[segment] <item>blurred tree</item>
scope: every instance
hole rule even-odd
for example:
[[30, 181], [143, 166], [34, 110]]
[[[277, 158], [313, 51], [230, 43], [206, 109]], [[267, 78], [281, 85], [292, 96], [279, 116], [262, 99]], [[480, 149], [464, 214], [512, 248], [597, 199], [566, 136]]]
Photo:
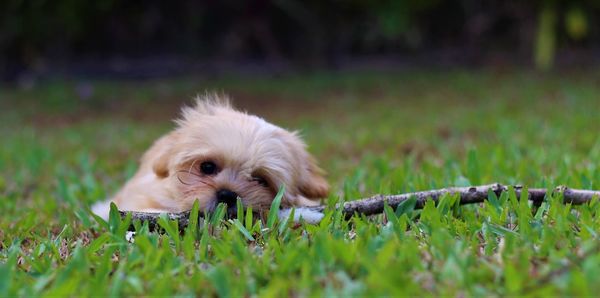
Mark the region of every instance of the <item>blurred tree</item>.
[[[552, 68], [555, 60], [557, 46], [557, 40], [563, 28], [569, 38], [576, 41], [580, 41], [587, 37], [588, 33], [588, 25], [589, 19], [581, 6], [586, 5], [591, 7], [598, 5], [598, 1], [588, 1], [585, 3], [582, 1], [569, 1], [545, 0], [541, 2], [538, 17], [538, 24], [536, 36], [536, 42], [534, 50], [535, 64], [538, 69], [543, 70], [548, 70]], [[564, 18], [564, 27], [560, 27], [559, 18]]]
[[556, 25], [557, 13], [554, 1], [546, 1], [539, 12], [537, 34], [536, 32], [535, 63], [538, 69], [547, 70], [552, 67], [554, 60], [556, 44]]
[[188, 0], [173, 1], [159, 0], [101, 0], [89, 2], [76, 0], [2, 0], [0, 4], [0, 78], [13, 79], [24, 71], [37, 71], [55, 66], [76, 64], [83, 59], [95, 59], [101, 62], [110, 57], [133, 59], [152, 57], [176, 56], [210, 61], [217, 59], [234, 61], [259, 60], [281, 64], [290, 63], [302, 67], [337, 66], [347, 58], [364, 55], [401, 54], [406, 56], [455, 49], [450, 61], [485, 61], [487, 53], [530, 56], [532, 52], [535, 66], [541, 69], [551, 68], [561, 47], [565, 45], [590, 48], [599, 46], [598, 18], [600, 6], [600, 0], [539, 0], [534, 2], [491, 0], [381, 0], [377, 1], [343, 0], [208, 0], [204, 1]]
[[575, 40], [582, 40], [587, 36], [588, 32], [588, 19], [585, 13], [581, 7], [577, 5], [572, 5], [568, 10], [565, 16], [565, 25], [566, 31], [569, 36]]

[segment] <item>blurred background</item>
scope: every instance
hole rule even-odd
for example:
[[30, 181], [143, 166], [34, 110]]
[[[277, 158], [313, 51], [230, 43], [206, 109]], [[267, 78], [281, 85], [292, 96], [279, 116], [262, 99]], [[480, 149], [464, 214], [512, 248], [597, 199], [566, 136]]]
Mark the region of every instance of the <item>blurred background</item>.
[[180, 108], [207, 91], [230, 94], [235, 106], [290, 130], [298, 130], [321, 165], [328, 172], [333, 196], [351, 200], [375, 193], [400, 193], [409, 191], [494, 182], [552, 187], [559, 185], [592, 189], [600, 179], [600, 140], [597, 127], [600, 104], [600, 1], [460, 1], [414, 0], [397, 1], [275, 0], [254, 1], [62, 0], [4, 0], [0, 4], [0, 196], [2, 214], [21, 216], [43, 204], [39, 221], [56, 223], [55, 214], [65, 214], [57, 220], [64, 224], [74, 219], [71, 211], [110, 197], [136, 170], [139, 157], [159, 137], [172, 129]]
[[[33, 196], [30, 192], [49, 193], [90, 203], [114, 192], [136, 169], [138, 158], [156, 138], [172, 129], [180, 107], [207, 90], [231, 94], [235, 105], [285, 128], [301, 131], [312, 152], [329, 173], [335, 194], [353, 197], [376, 192], [389, 193], [481, 182], [530, 183], [540, 186], [560, 184], [590, 187], [591, 178], [581, 179], [569, 165], [581, 163], [577, 170], [589, 170], [585, 177], [600, 177], [598, 167], [587, 167], [598, 155], [600, 144], [596, 131], [600, 89], [600, 1], [502, 1], [452, 0], [356, 1], [318, 0], [208, 1], [110, 0], [90, 1], [68, 0], [0, 0], [0, 174], [0, 191], [8, 189], [14, 198]], [[66, 194], [73, 185], [79, 185], [84, 175], [92, 194]], [[477, 156], [482, 159], [482, 174], [472, 174]]]
[[60, 0], [5, 0], [0, 2], [0, 79], [5, 83], [27, 87], [41, 79], [55, 76], [97, 78], [151, 78], [187, 74], [211, 76], [230, 73], [264, 73], [271, 74], [328, 69], [341, 70], [369, 68], [488, 66], [499, 68], [514, 66], [544, 70], [560, 67], [594, 67], [600, 60], [600, 1], [590, 0], [572, 1], [550, 0], [525, 1], [431, 0], [389, 0], [375, 1], [299, 0], [215, 1], [106, 0], [96, 1]]

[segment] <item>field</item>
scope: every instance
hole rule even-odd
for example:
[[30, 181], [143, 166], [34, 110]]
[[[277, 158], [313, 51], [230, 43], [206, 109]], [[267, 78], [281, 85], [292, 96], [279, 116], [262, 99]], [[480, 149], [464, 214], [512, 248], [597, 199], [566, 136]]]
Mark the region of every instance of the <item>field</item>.
[[36, 296], [147, 295], [298, 296], [397, 295], [492, 295], [596, 295], [600, 290], [599, 202], [581, 206], [562, 205], [559, 197], [552, 197], [538, 209], [512, 196], [503, 196], [491, 203], [458, 207], [449, 196], [437, 207], [430, 203], [422, 210], [406, 210], [373, 218], [355, 217], [345, 222], [332, 208], [321, 225], [217, 220], [181, 234], [166, 220], [164, 235], [140, 228], [133, 244], [124, 239], [127, 222], [111, 218], [108, 223], [92, 218], [88, 206], [111, 195], [135, 170], [137, 159], [155, 138], [171, 129], [180, 104], [190, 103], [194, 95], [210, 89], [230, 93], [236, 105], [284, 127], [301, 131], [311, 151], [327, 171], [332, 188], [330, 201], [351, 200], [379, 193], [386, 194], [496, 182], [550, 188], [560, 185], [600, 190], [600, 73], [591, 71], [544, 75], [523, 71], [448, 70], [444, 71], [325, 73], [276, 77], [225, 77], [217, 79], [183, 78], [140, 82], [136, 81], [46, 82], [29, 89], [0, 89], [0, 295]]

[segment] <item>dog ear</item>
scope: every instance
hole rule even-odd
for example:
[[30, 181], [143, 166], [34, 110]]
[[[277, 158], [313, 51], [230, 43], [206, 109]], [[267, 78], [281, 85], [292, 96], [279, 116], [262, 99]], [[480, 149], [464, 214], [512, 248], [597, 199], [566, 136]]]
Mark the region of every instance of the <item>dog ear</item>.
[[298, 132], [292, 132], [291, 134], [287, 133], [282, 133], [276, 136], [280, 139], [284, 140], [289, 150], [296, 159], [295, 163], [303, 167], [296, 172], [297, 180], [298, 199], [303, 202], [296, 202], [297, 205], [304, 206], [314, 205], [317, 200], [328, 197], [329, 185], [324, 177], [325, 173], [317, 164], [316, 160], [306, 151], [306, 146], [301, 139]]
[[168, 158], [168, 154], [161, 154], [154, 162], [152, 166], [152, 168], [157, 177], [161, 178], [165, 178], [169, 176], [168, 164], [169, 160]]
[[172, 132], [157, 140], [147, 152], [143, 155], [142, 160], [142, 166], [149, 165], [158, 178], [165, 178], [169, 176], [169, 166], [170, 160], [172, 156], [172, 151], [173, 145], [177, 138], [176, 132]]
[[329, 185], [324, 177], [325, 173], [316, 163], [315, 159], [309, 155], [306, 159], [306, 168], [303, 177], [301, 177], [301, 182], [299, 186], [299, 190], [304, 197], [315, 200], [325, 198], [328, 196], [329, 190]]

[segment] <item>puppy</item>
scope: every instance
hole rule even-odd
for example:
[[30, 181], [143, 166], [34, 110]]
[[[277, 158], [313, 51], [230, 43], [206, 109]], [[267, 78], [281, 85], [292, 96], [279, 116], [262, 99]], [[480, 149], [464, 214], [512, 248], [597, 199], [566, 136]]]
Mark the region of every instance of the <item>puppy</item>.
[[268, 209], [280, 187], [285, 187], [285, 193], [282, 199], [282, 207], [319, 205], [321, 198], [327, 197], [329, 187], [323, 172], [314, 159], [306, 150], [305, 145], [296, 132], [290, 132], [267, 122], [261, 118], [233, 109], [228, 99], [214, 95], [206, 95], [197, 99], [194, 107], [184, 107], [180, 119], [176, 120], [177, 128], [158, 139], [143, 155], [137, 173], [108, 201], [95, 204], [91, 211], [107, 219], [111, 200], [120, 210], [154, 212], [180, 212], [190, 210], [197, 200], [201, 211], [211, 211], [220, 203], [225, 203], [230, 208], [235, 208], [238, 196], [244, 206], [251, 206], [255, 211]]

